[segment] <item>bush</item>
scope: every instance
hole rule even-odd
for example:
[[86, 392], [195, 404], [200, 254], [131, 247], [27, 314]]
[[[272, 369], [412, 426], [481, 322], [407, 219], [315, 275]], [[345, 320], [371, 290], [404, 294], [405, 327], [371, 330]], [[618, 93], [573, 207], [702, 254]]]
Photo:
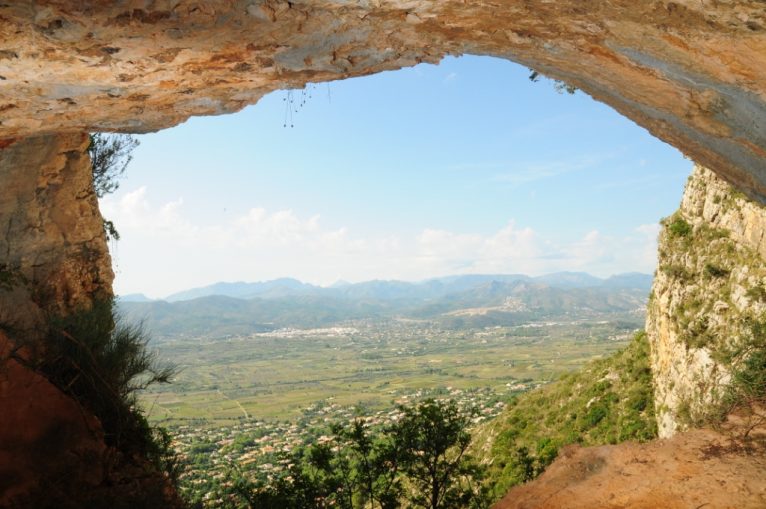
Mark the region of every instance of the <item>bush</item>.
[[704, 268], [706, 274], [712, 277], [717, 278], [725, 277], [729, 275], [730, 271], [713, 264], [707, 263]]
[[688, 237], [692, 233], [693, 229], [691, 225], [681, 217], [675, 216], [671, 222], [667, 224], [667, 228], [670, 234], [675, 237]]
[[738, 414], [743, 421], [739, 428], [739, 438], [745, 442], [749, 440], [752, 431], [766, 424], [766, 316], [762, 316], [759, 320], [750, 319], [749, 325], [751, 340], [739, 351], [734, 353], [732, 357], [732, 364], [733, 368], [731, 382], [723, 399], [721, 407], [718, 411], [718, 419], [722, 420], [732, 413]]
[[176, 372], [175, 367], [159, 364], [156, 357], [148, 348], [148, 338], [142, 327], [123, 323], [115, 314], [113, 298], [94, 302], [92, 306], [64, 317], [51, 317], [44, 359], [38, 368], [61, 390], [71, 396], [100, 420], [105, 434], [105, 441], [129, 457], [146, 457], [159, 471], [165, 472], [174, 480], [178, 472], [175, 456], [170, 446], [170, 436], [163, 430], [151, 427], [137, 405], [137, 392], [155, 383], [167, 383]]

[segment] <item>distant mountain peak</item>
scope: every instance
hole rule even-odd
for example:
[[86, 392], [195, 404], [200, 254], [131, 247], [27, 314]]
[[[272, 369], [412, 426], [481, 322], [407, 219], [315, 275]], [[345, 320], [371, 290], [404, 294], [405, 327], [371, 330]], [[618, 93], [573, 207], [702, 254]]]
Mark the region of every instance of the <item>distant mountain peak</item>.
[[[501, 290], [505, 286], [513, 284], [541, 285], [560, 288], [591, 288], [598, 287], [647, 289], [651, 287], [652, 275], [634, 272], [614, 275], [605, 279], [583, 272], [564, 271], [535, 277], [518, 274], [473, 274], [448, 276], [428, 279], [416, 282], [377, 279], [358, 283], [350, 283], [341, 279], [328, 287], [315, 286], [290, 277], [258, 282], [221, 282], [172, 294], [165, 299], [170, 302], [186, 301], [202, 297], [217, 295], [242, 299], [262, 298], [267, 299], [304, 296], [320, 296], [344, 298], [393, 300], [402, 299], [430, 299], [443, 297], [447, 295], [476, 290], [480, 288]], [[140, 296], [125, 296], [140, 300]]]

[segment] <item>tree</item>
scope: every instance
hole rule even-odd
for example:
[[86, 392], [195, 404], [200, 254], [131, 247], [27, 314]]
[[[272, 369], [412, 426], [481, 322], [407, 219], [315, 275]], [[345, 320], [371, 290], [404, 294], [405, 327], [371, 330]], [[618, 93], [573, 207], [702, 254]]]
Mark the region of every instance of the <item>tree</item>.
[[132, 159], [132, 152], [139, 145], [139, 141], [132, 135], [95, 133], [90, 135], [90, 144], [88, 149], [92, 164], [93, 181], [96, 194], [100, 198], [115, 191], [120, 187], [118, 179], [123, 176], [128, 165]]
[[257, 485], [241, 472], [230, 473], [219, 497], [228, 508], [272, 509], [322, 509], [331, 507], [341, 509], [398, 509], [404, 498], [409, 498], [412, 507], [431, 509], [483, 508], [488, 505], [485, 493], [480, 487], [481, 469], [465, 454], [471, 437], [466, 430], [471, 417], [460, 412], [455, 403], [428, 400], [414, 408], [399, 407], [404, 416], [398, 422], [378, 430], [368, 426], [363, 418], [358, 418], [348, 426], [333, 426], [334, 440], [296, 451], [289, 459], [287, 469], [267, 485]]
[[333, 431], [340, 442], [345, 444], [340, 454], [341, 460], [337, 462], [343, 481], [344, 491], [350, 494], [348, 507], [391, 509], [398, 508], [402, 489], [399, 468], [401, 457], [401, 443], [394, 438], [388, 429], [377, 435], [373, 434], [362, 418], [358, 418], [347, 428], [336, 426]]
[[[123, 176], [128, 165], [132, 159], [132, 152], [139, 145], [139, 141], [133, 136], [124, 134], [115, 134], [95, 133], [90, 135], [90, 143], [88, 150], [91, 160], [92, 166], [93, 184], [97, 197], [101, 198], [119, 189], [119, 179]], [[112, 221], [104, 219], [104, 227], [107, 237], [119, 241], [119, 234]]]
[[394, 439], [401, 444], [401, 468], [409, 483], [409, 500], [416, 507], [427, 509], [455, 509], [481, 505], [483, 501], [483, 493], [477, 482], [481, 480], [481, 470], [466, 454], [471, 438], [467, 430], [472, 415], [461, 413], [454, 401], [445, 402], [429, 399], [412, 408], [399, 407], [404, 415], [394, 429]]

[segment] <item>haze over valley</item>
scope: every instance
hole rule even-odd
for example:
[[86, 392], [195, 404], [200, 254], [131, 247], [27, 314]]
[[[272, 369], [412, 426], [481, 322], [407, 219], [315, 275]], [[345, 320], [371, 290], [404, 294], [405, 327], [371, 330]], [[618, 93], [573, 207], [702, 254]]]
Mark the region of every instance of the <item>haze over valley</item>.
[[413, 283], [400, 281], [372, 281], [354, 284], [338, 283], [330, 287], [320, 287], [287, 278], [257, 283], [219, 283], [174, 294], [161, 301], [152, 301], [141, 295], [130, 295], [120, 298], [120, 307], [130, 319], [143, 320], [157, 339], [191, 336], [216, 338], [265, 332], [283, 328], [304, 328], [325, 327], [356, 320], [402, 319], [432, 322], [448, 328], [480, 327], [500, 325], [517, 325], [543, 320], [578, 320], [625, 314], [641, 320], [652, 277], [641, 273], [622, 274], [603, 279], [584, 273], [565, 272], [536, 277], [521, 275], [467, 275], [446, 277]]

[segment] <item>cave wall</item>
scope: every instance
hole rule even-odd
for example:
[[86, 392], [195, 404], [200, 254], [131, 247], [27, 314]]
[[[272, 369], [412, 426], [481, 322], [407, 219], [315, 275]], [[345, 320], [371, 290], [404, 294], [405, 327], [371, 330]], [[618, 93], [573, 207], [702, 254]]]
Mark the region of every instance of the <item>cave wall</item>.
[[76, 402], [52, 384], [36, 370], [36, 363], [45, 348], [46, 323], [49, 316], [67, 314], [90, 303], [93, 298], [111, 295], [112, 271], [102, 221], [93, 189], [87, 135], [78, 133], [30, 137], [0, 148], [0, 319], [0, 507], [48, 507], [42, 501], [57, 499], [66, 507], [67, 494], [90, 491], [103, 482], [111, 454], [105, 445], [100, 423]]
[[95, 296], [110, 296], [113, 274], [103, 224], [92, 182], [91, 165], [88, 153], [89, 137], [81, 132], [57, 135], [40, 135], [12, 142], [0, 150], [0, 299], [0, 324], [8, 331], [28, 337], [39, 329], [47, 314], [66, 314], [80, 306], [87, 305]]
[[766, 11], [762, 0], [672, 1], [596, 0], [360, 0], [156, 0], [26, 1], [0, 2], [0, 138], [24, 137], [48, 132], [81, 131], [147, 132], [173, 126], [191, 116], [235, 112], [277, 88], [299, 88], [310, 82], [348, 78], [442, 59], [444, 55], [477, 54], [509, 59], [564, 80], [608, 104], [756, 198], [766, 199]]
[[646, 327], [651, 346], [651, 357], [655, 388], [655, 405], [660, 437], [667, 437], [712, 417], [725, 394], [733, 371], [737, 369], [737, 353], [753, 339], [751, 324], [766, 321], [766, 207], [751, 200], [705, 168], [697, 166], [690, 177], [678, 212], [666, 219], [659, 240], [658, 266], [649, 303]]

